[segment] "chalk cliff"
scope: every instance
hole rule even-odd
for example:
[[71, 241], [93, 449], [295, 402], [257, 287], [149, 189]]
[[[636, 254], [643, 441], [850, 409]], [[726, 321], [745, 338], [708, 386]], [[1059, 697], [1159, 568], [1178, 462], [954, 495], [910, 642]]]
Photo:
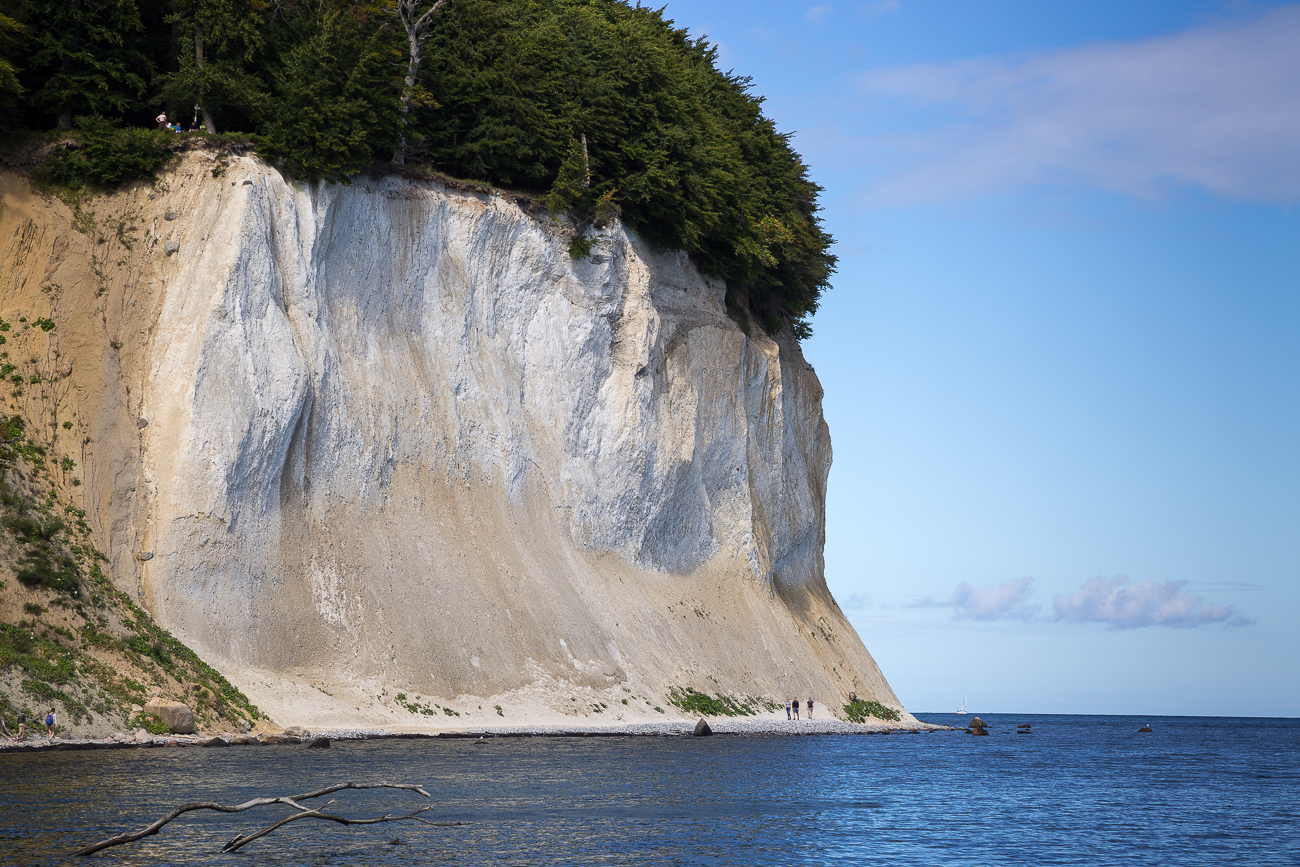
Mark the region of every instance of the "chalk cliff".
[[65, 205], [37, 198], [15, 174], [0, 177], [0, 317], [52, 317], [47, 358], [65, 374], [44, 399], [77, 427], [58, 441], [76, 458], [86, 512], [119, 584], [277, 720], [315, 725], [418, 725], [454, 712], [484, 723], [588, 714], [592, 721], [659, 719], [672, 686], [737, 696], [812, 697], [834, 708], [851, 692], [897, 708], [899, 702], [826, 588], [823, 575], [824, 504], [831, 449], [818, 380], [793, 340], [742, 331], [725, 313], [722, 284], [701, 276], [685, 256], [653, 250], [616, 225], [606, 230], [587, 259], [572, 260], [564, 227], [504, 195], [396, 178], [362, 179], [350, 186], [292, 184], [257, 160], [192, 154], [155, 189], [144, 185], [84, 204], [78, 228]]

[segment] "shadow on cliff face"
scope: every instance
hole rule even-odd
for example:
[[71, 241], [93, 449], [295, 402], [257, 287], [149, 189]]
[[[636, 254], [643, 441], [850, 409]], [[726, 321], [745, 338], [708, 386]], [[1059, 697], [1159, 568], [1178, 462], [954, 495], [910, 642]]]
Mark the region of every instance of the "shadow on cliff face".
[[772, 584], [777, 595], [794, 618], [804, 620], [810, 623], [816, 619], [818, 607], [838, 611], [838, 607], [824, 581], [804, 582], [784, 577], [775, 571], [772, 576]]

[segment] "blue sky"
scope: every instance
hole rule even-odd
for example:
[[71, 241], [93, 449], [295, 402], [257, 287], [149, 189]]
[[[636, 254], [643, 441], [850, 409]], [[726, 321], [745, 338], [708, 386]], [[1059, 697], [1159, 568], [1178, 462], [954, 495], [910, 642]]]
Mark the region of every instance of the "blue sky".
[[841, 266], [804, 349], [821, 378], [836, 455], [828, 493], [827, 582], [909, 710], [953, 711], [966, 691], [972, 711], [1300, 716], [1300, 182], [1300, 3], [884, 0], [817, 4], [679, 0], [666, 7], [671, 18], [720, 45], [722, 66], [749, 75], [824, 187], [825, 224], [837, 239]]

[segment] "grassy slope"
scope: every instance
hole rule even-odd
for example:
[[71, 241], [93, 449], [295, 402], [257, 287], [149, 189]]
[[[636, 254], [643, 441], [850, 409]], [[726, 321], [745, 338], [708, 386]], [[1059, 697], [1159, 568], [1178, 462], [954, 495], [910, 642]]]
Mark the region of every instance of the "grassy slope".
[[[193, 708], [201, 729], [228, 732], [263, 718], [249, 700], [117, 589], [104, 570], [108, 559], [97, 549], [83, 513], [60, 493], [78, 485], [75, 460], [57, 458], [53, 440], [67, 429], [14, 415], [0, 417], [0, 715], [13, 733], [19, 708], [27, 709], [29, 717], [41, 719], [51, 706], [60, 712], [61, 728], [76, 735], [98, 736], [148, 723], [131, 710], [155, 695], [183, 700]], [[16, 323], [0, 322], [0, 370], [11, 400], [31, 414], [59, 381], [57, 370], [45, 370], [26, 344], [35, 342], [43, 323], [20, 317]]]

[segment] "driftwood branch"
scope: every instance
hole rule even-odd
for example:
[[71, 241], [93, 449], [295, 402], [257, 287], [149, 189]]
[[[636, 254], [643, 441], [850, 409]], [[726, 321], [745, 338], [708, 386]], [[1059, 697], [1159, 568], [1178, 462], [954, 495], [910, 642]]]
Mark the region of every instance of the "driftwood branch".
[[[302, 819], [320, 819], [346, 825], [368, 825], [400, 821], [415, 821], [432, 826], [447, 827], [465, 824], [461, 822], [432, 822], [423, 818], [420, 814], [432, 810], [434, 806], [426, 806], [410, 813], [399, 815], [387, 814], [383, 816], [367, 819], [352, 819], [323, 812], [323, 807], [315, 810], [309, 810], [288, 816], [257, 832], [247, 835], [238, 835], [222, 847], [222, 853], [234, 852], [248, 843], [268, 834], [289, 823]], [[330, 800], [326, 806], [335, 802]]]
[[[73, 856], [87, 856], [110, 847], [136, 841], [157, 834], [164, 826], [185, 813], [198, 810], [210, 810], [228, 813], [235, 813], [261, 806], [284, 804], [300, 812], [240, 842], [234, 848], [268, 833], [286, 822], [309, 815], [314, 818], [323, 818], [347, 824], [372, 824], [378, 821], [392, 821], [415, 817], [431, 807], [400, 817], [382, 817], [377, 820], [355, 820], [332, 816], [304, 807], [298, 802], [317, 798], [342, 790], [388, 788], [414, 791], [426, 797], [431, 797], [423, 787], [413, 784], [384, 782], [370, 783], [345, 782], [326, 787], [317, 791], [291, 796], [259, 797], [237, 805], [226, 805], [213, 802], [192, 802], [180, 805], [158, 820], [138, 831], [128, 832], [95, 843], [73, 852]], [[242, 835], [229, 842], [223, 851], [234, 851], [230, 847], [241, 839]]]

